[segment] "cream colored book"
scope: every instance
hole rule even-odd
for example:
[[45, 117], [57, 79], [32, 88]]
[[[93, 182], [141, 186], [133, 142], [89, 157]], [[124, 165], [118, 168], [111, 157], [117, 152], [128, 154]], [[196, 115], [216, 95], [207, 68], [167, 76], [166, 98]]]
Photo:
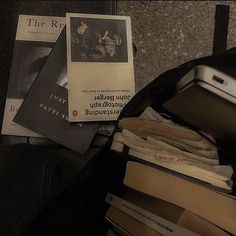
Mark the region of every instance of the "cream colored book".
[[129, 130], [128, 127], [133, 130], [133, 129], [137, 129], [137, 131], [144, 132], [148, 132], [151, 134], [160, 134], [162, 135], [166, 133], [167, 137], [170, 135], [170, 137], [175, 136], [179, 137], [183, 139], [188, 139], [194, 141], [202, 141], [203, 138], [198, 134], [195, 132], [184, 127], [177, 126], [170, 123], [152, 121], [150, 120], [142, 120], [138, 118], [132, 117], [128, 118], [123, 118], [123, 119], [119, 121], [119, 125]]
[[206, 158], [218, 159], [218, 155], [217, 148], [211, 143], [206, 139], [197, 133], [191, 130], [181, 126], [177, 126], [170, 123], [153, 121], [151, 120], [142, 120], [138, 118], [124, 118], [119, 121], [119, 126], [126, 129], [143, 138], [147, 138], [149, 136], [158, 139], [160, 138], [160, 141], [163, 141], [177, 147], [183, 148], [184, 150], [192, 152], [198, 155], [208, 157]]
[[68, 95], [69, 109], [69, 122], [84, 121], [99, 121], [116, 120], [122, 109], [133, 96], [135, 92], [133, 62], [132, 42], [131, 29], [131, 21], [130, 17], [126, 16], [100, 15], [92, 14], [66, 13], [67, 35], [67, 56], [69, 91]]
[[46, 61], [46, 59], [55, 43], [65, 24], [65, 18], [63, 17], [29, 15], [19, 15], [17, 27], [13, 57], [6, 101], [3, 122], [1, 133], [7, 135], [25, 136], [34, 137], [40, 137], [42, 136], [32, 131], [17, 124], [13, 120], [25, 97], [43, 65]]
[[[139, 236], [148, 235], [159, 235], [161, 234], [154, 230], [152, 228], [145, 224], [145, 212], [143, 212], [143, 208], [147, 212], [153, 214], [191, 231], [200, 235], [205, 236], [228, 236], [230, 235], [221, 229], [193, 213], [185, 209], [178, 206], [162, 200], [158, 198], [155, 198], [141, 192], [128, 188], [128, 190], [125, 194], [123, 198], [126, 207], [128, 207], [132, 211], [136, 210], [132, 206], [138, 206], [139, 212], [142, 216], [139, 221], [131, 216], [128, 211], [124, 212], [122, 207], [122, 200], [115, 206], [111, 206], [106, 215], [110, 219], [114, 222], [128, 231], [132, 233], [132, 235], [141, 235]], [[121, 198], [117, 198], [118, 201]]]
[[[171, 116], [167, 114], [163, 113], [159, 113], [152, 108], [153, 107], [148, 106], [144, 111], [139, 117], [139, 119], [145, 120], [149, 120], [171, 124], [175, 126], [183, 127], [183, 126], [176, 123], [171, 120]], [[213, 137], [203, 132], [200, 132], [207, 137], [214, 143], [215, 143], [215, 141]], [[186, 129], [191, 130], [190, 128], [184, 127]]]
[[[162, 236], [164, 235], [158, 232], [146, 225], [132, 217], [125, 213], [114, 207], [111, 207], [108, 211], [106, 215], [106, 219], [108, 219], [113, 222], [113, 224], [119, 225], [123, 230], [117, 230], [120, 234], [117, 235], [117, 233], [115, 236], [121, 235], [122, 236]], [[122, 232], [127, 232], [126, 234]], [[112, 235], [113, 234], [109, 235], [112, 236]]]
[[160, 135], [146, 134], [147, 137], [150, 137], [156, 140], [161, 141], [178, 148], [191, 153], [211, 159], [218, 159], [218, 155], [217, 148], [214, 147], [205, 149], [199, 147], [193, 146], [189, 144], [189, 140], [177, 139], [175, 137], [171, 138], [173, 139], [166, 137]]
[[147, 143], [151, 143], [152, 144], [157, 148], [161, 148], [161, 147], [171, 152], [175, 153], [179, 155], [182, 155], [193, 160], [208, 164], [213, 165], [217, 165], [219, 164], [219, 160], [217, 159], [206, 158], [206, 157], [198, 155], [195, 154], [187, 151], [181, 150], [181, 149], [171, 145], [162, 141], [160, 141], [151, 137], [147, 137]]
[[136, 191], [133, 189], [128, 188], [128, 191], [125, 193], [124, 198], [125, 200], [134, 204], [152, 213], [168, 220], [172, 222], [190, 230], [201, 235], [206, 236], [225, 236], [230, 234], [225, 232], [221, 229], [207, 221], [195, 214], [185, 209], [166, 201], [161, 200], [160, 198], [152, 197], [149, 195], [141, 193], [143, 192]]
[[191, 231], [171, 222], [171, 221], [165, 219], [146, 210], [141, 208], [138, 206], [131, 203], [112, 194], [108, 194], [106, 197], [106, 202], [110, 204], [138, 221], [148, 226], [162, 235], [168, 236], [175, 235], [198, 236], [196, 235], [200, 235]]
[[[112, 206], [108, 211], [106, 215], [106, 219], [113, 225], [113, 229], [119, 234], [114, 233], [112, 230], [109, 230], [106, 236], [115, 236], [119, 235], [126, 236], [164, 236], [162, 234], [143, 223], [134, 218], [118, 209]], [[201, 218], [188, 211], [184, 211], [184, 212], [177, 224], [193, 232], [199, 233], [199, 235], [208, 236], [230, 236], [227, 233]], [[170, 211], [170, 214], [176, 214], [172, 211]]]
[[177, 224], [183, 227], [198, 233], [199, 234], [203, 236], [230, 236], [230, 234], [221, 229], [200, 217], [195, 214], [192, 213], [192, 212], [185, 210], [178, 221], [178, 223]]
[[[146, 153], [130, 148], [128, 154], [139, 159], [168, 169], [182, 174], [202, 181], [210, 184], [216, 187], [224, 189], [230, 192], [232, 187], [232, 182], [229, 177], [224, 173], [218, 171], [218, 167], [208, 165], [204, 165], [200, 163], [186, 162], [186, 159], [177, 157], [175, 155], [165, 154], [164, 153], [156, 154]], [[116, 151], [123, 150], [124, 144], [118, 142], [114, 142], [111, 149]], [[232, 173], [232, 168], [227, 172]], [[226, 166], [225, 168], [231, 168]]]
[[146, 120], [150, 120], [154, 121], [161, 122], [169, 123], [177, 125], [178, 124], [176, 124], [172, 121], [169, 119], [164, 118], [162, 115], [157, 112], [152, 108], [149, 106], [148, 106], [139, 117], [139, 119]]
[[160, 142], [156, 142], [150, 143], [137, 136], [129, 131], [124, 129], [121, 133], [117, 133], [114, 135], [113, 142], [111, 146], [111, 149], [122, 153], [125, 144], [129, 149], [128, 154], [135, 157], [145, 161], [171, 170], [200, 180], [208, 183], [214, 186], [225, 189], [230, 191], [232, 187], [232, 182], [231, 177], [233, 173], [233, 170], [231, 166], [227, 166], [210, 163], [206, 163], [207, 160], [213, 161], [207, 158], [194, 156], [194, 159], [191, 155], [187, 155], [183, 152], [164, 143]]
[[128, 162], [124, 180], [124, 184], [136, 190], [169, 202], [192, 212], [206, 220], [231, 233], [235, 235], [236, 233], [236, 200], [233, 198], [211, 190], [206, 187], [178, 177], [169, 173], [164, 172], [158, 169], [154, 168], [135, 162], [130, 161]]
[[197, 155], [190, 152], [184, 151], [180, 149], [161, 141], [156, 140], [151, 137], [147, 137], [146, 141], [131, 132], [127, 130], [123, 129], [122, 133], [117, 132], [114, 136], [114, 141], [122, 142], [128, 146], [140, 151], [140, 152], [157, 154], [160, 153], [164, 153], [174, 155], [177, 157], [179, 156], [187, 161], [195, 161], [205, 163], [211, 165], [216, 165], [220, 164], [218, 159], [213, 159], [207, 158], [203, 156]]

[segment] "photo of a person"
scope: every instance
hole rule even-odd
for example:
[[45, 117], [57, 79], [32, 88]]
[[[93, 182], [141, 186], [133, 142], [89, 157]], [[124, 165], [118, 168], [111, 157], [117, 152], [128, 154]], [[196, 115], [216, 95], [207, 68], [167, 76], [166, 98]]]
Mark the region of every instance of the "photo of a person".
[[[54, 44], [50, 42], [43, 42], [25, 41], [17, 40], [15, 44], [16, 44], [15, 51], [15, 60], [13, 60], [14, 69], [11, 74], [11, 81], [10, 79], [11, 86], [9, 86], [9, 90], [8, 97], [18, 99], [22, 99], [25, 97], [37, 76], [43, 65], [46, 61], [49, 54]], [[23, 63], [19, 63], [19, 61], [22, 62]]]
[[105, 62], [128, 62], [127, 48], [126, 27], [124, 20], [95, 19], [91, 18], [71, 18], [71, 39], [72, 45], [71, 49], [72, 61]]
[[86, 36], [87, 32], [86, 31], [88, 28], [87, 24], [83, 23], [85, 22], [80, 22], [80, 24], [78, 26], [77, 31], [78, 35], [75, 39], [78, 45], [78, 50], [80, 54], [80, 57], [85, 58], [87, 57], [88, 49], [89, 51], [89, 46], [86, 41]]
[[[97, 56], [95, 53], [94, 58], [98, 59], [99, 58], [105, 58], [107, 55], [111, 57], [112, 59], [115, 55], [116, 51], [116, 47], [122, 44], [122, 40], [120, 36], [116, 34], [115, 34], [112, 39], [112, 36], [108, 36], [109, 32], [106, 30], [102, 38], [100, 34], [98, 44], [95, 49], [96, 49], [97, 53], [98, 52]], [[99, 53], [100, 52], [100, 55]]]

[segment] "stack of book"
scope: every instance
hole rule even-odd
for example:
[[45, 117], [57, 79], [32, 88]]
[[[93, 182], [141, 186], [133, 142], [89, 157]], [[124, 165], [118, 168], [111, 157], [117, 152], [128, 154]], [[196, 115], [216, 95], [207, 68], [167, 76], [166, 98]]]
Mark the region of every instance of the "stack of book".
[[229, 235], [229, 233], [236, 234], [236, 202], [235, 198], [232, 194], [233, 180], [232, 181], [233, 170], [231, 166], [225, 165], [219, 165], [219, 159], [217, 149], [212, 138], [205, 134], [203, 136], [187, 128], [176, 124], [170, 120], [165, 118], [149, 107], [144, 112], [139, 118], [124, 118], [118, 122], [123, 131], [115, 133], [111, 147], [114, 151], [127, 154], [129, 158], [127, 165], [124, 182], [128, 189], [126, 194], [122, 199], [109, 193], [106, 200], [112, 206], [107, 213], [106, 217], [112, 226], [110, 230], [125, 235]]
[[[131, 25], [130, 17], [122, 16], [68, 13], [65, 17], [36, 16], [28, 15], [19, 15], [13, 59], [2, 129], [2, 134], [31, 137], [44, 137], [69, 148], [81, 154], [86, 153], [90, 148], [96, 136], [110, 136], [115, 126], [114, 122], [122, 109], [134, 94], [135, 87], [134, 82]], [[100, 138], [101, 146], [105, 143]]]
[[[2, 130], [2, 134], [32, 137], [45, 137], [69, 148], [80, 154], [86, 154], [92, 145], [102, 146], [113, 133], [115, 122], [122, 109], [132, 97], [135, 89], [134, 80], [131, 23], [129, 17], [120, 16], [67, 13], [66, 18], [60, 17], [30, 16], [26, 15], [19, 16], [11, 73]], [[130, 158], [128, 162], [124, 180], [124, 184], [129, 188], [123, 199], [109, 194], [105, 200], [113, 206], [108, 210], [106, 218], [112, 226], [108, 235], [113, 235], [115, 231], [122, 235], [221, 235], [236, 234], [236, 201], [231, 194], [233, 183], [231, 178], [233, 171], [231, 167], [219, 165], [218, 151], [213, 139], [206, 134], [201, 135], [187, 128], [176, 124], [157, 113], [149, 107], [139, 118], [125, 118], [119, 121], [119, 125], [122, 131], [115, 134], [111, 148], [113, 151], [126, 153]]]

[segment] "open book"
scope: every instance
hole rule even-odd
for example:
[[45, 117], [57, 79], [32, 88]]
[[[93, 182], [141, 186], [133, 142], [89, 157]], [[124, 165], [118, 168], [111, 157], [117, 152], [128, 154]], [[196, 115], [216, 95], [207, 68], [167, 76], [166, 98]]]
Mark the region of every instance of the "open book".
[[120, 133], [115, 133], [111, 149], [122, 153], [124, 146], [129, 148], [128, 154], [130, 155], [148, 162], [177, 172], [200, 180], [208, 183], [220, 188], [231, 190], [231, 183], [230, 179], [232, 175], [233, 171], [230, 166], [221, 166], [217, 164], [218, 160], [210, 159], [207, 160], [207, 158], [199, 156], [199, 160], [197, 155], [185, 155], [186, 152], [176, 149], [171, 150], [171, 149], [166, 148], [165, 143], [163, 146], [154, 144], [159, 141], [154, 140], [152, 144], [150, 141], [144, 140], [137, 136], [127, 130], [124, 130]]
[[141, 160], [182, 174], [205, 182], [219, 188], [229, 191], [231, 191], [232, 183], [231, 177], [233, 173], [233, 169], [229, 166], [219, 165], [219, 161], [217, 149], [214, 145], [202, 136], [195, 132], [187, 128], [178, 125], [156, 114], [152, 112], [151, 120], [147, 120], [143, 114], [140, 118], [127, 118], [120, 120], [119, 125], [123, 128], [122, 132], [117, 132], [114, 137], [111, 149], [122, 153], [124, 146], [128, 147], [128, 154]]

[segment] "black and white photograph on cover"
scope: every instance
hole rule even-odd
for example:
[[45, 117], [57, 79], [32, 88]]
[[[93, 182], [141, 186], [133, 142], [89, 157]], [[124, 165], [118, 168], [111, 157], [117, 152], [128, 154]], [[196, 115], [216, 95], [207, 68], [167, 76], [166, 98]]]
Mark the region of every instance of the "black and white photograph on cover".
[[65, 64], [64, 67], [63, 67], [61, 72], [56, 82], [56, 84], [60, 86], [66, 88], [64, 89], [68, 89], [68, 84], [67, 71], [67, 67]]
[[23, 41], [17, 40], [15, 48], [15, 55], [14, 55], [12, 68], [15, 68], [11, 72], [11, 79], [10, 83], [13, 83], [9, 87], [9, 92], [8, 97], [10, 98], [23, 99], [29, 90], [38, 74], [40, 70], [46, 61], [49, 54], [53, 46], [53, 43], [47, 42], [43, 42]]
[[127, 41], [126, 24], [126, 20], [112, 19], [88, 18], [74, 17], [70, 17], [71, 37], [71, 61], [74, 62], [128, 62]]

